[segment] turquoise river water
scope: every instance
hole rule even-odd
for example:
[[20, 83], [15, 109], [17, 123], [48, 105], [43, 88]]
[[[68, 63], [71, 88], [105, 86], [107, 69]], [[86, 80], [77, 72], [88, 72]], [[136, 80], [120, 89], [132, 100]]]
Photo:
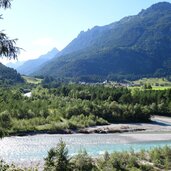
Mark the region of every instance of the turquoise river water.
[[168, 134], [156, 133], [136, 133], [134, 134], [128, 133], [126, 134], [83, 134], [61, 135], [57, 134], [51, 135], [46, 134], [30, 136], [26, 136], [20, 137], [16, 136], [12, 137], [6, 137], [0, 140], [0, 158], [8, 162], [20, 163], [29, 161], [32, 162], [39, 162], [43, 161], [43, 158], [47, 156], [47, 152], [50, 148], [55, 147], [61, 138], [66, 144], [69, 150], [69, 154], [72, 155], [76, 154], [79, 150], [83, 149], [87, 150], [90, 155], [95, 156], [102, 154], [106, 151], [110, 153], [116, 151], [123, 151], [133, 149], [136, 151], [143, 149], [147, 150], [154, 147], [161, 147], [166, 145], [171, 146], [171, 134], [167, 133]]

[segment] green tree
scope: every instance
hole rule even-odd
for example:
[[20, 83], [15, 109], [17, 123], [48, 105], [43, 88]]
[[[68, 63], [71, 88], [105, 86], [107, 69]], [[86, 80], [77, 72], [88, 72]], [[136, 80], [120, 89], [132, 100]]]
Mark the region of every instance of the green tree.
[[1, 160], [0, 163], [0, 170], [3, 171], [7, 171], [9, 169], [9, 165], [5, 163], [5, 162]]
[[[17, 54], [19, 53], [20, 48], [19, 48], [15, 46], [16, 42], [16, 39], [9, 39], [9, 38], [2, 30], [0, 33], [0, 57], [6, 57], [10, 59], [13, 59], [11, 58], [15, 59], [17, 58]], [[2, 8], [6, 9], [11, 7], [11, 1], [13, 0], [0, 0], [0, 8]], [[2, 15], [0, 15], [0, 19], [2, 19]]]
[[61, 139], [56, 148], [52, 148], [48, 153], [48, 155], [45, 159], [45, 166], [44, 171], [68, 171], [70, 170], [69, 166], [68, 149], [67, 150], [66, 145]]
[[11, 117], [8, 111], [3, 111], [5, 112], [0, 113], [0, 127], [5, 128], [10, 128], [11, 126]]

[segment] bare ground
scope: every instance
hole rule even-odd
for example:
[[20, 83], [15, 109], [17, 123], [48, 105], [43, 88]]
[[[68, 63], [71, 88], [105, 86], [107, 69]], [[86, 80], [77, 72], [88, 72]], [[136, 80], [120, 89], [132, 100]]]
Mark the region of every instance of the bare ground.
[[170, 117], [158, 116], [153, 116], [150, 123], [132, 123], [114, 124], [100, 126], [96, 126], [82, 129], [78, 132], [83, 133], [115, 133], [132, 132], [137, 132], [141, 131], [146, 132], [171, 132], [171, 119]]

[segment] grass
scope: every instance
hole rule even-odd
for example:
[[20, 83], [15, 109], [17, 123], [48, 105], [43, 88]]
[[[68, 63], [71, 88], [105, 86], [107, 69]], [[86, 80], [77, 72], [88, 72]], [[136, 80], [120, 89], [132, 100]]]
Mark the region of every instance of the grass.
[[[152, 90], [164, 90], [171, 89], [171, 86], [152, 86]], [[143, 92], [144, 88], [141, 86], [136, 86], [134, 87], [128, 87], [128, 89], [132, 90], [136, 90], [136, 89], [141, 91], [142, 90]], [[146, 90], [148, 90], [147, 88]], [[150, 88], [149, 90], [151, 90]]]
[[171, 86], [152, 86], [152, 90], [162, 90], [171, 89]]
[[26, 76], [22, 76], [24, 80], [28, 83], [33, 84], [40, 84], [42, 81], [43, 80], [38, 78]]
[[132, 90], [136, 89], [143, 90], [144, 90], [143, 85], [151, 85], [153, 91], [154, 90], [162, 90], [171, 89], [171, 82], [169, 81], [165, 78], [145, 78], [138, 80], [132, 82], [135, 84], [137, 84], [137, 86], [132, 87], [128, 87]]
[[171, 87], [171, 82], [169, 81], [165, 78], [142, 78], [144, 79], [137, 80], [132, 83], [137, 84], [150, 84], [152, 86], [157, 86], [155, 87], [161, 86], [162, 87], [166, 86], [167, 87]]

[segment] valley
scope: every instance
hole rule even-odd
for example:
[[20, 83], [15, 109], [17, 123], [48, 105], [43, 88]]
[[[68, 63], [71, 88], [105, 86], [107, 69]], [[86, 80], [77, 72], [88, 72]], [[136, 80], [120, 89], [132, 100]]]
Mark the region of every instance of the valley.
[[[148, 126], [148, 124], [141, 125], [144, 125], [139, 127], [137, 123], [148, 123], [152, 122], [151, 118], [156, 115], [163, 116], [170, 116], [171, 112], [170, 105], [171, 87], [165, 87], [163, 82], [163, 89], [157, 88], [150, 87], [144, 88], [146, 84], [143, 84], [139, 87], [127, 87], [119, 83], [87, 84], [65, 83], [45, 78], [41, 79], [28, 77], [23, 78], [28, 82], [5, 88], [1, 88], [1, 92], [0, 97], [1, 101], [0, 106], [1, 120], [1, 136], [8, 135], [31, 135], [41, 133], [83, 133], [88, 133], [89, 131], [93, 133], [108, 133], [127, 132], [149, 130], [155, 130], [157, 124], [152, 123], [153, 127]], [[97, 126], [95, 125], [107, 125], [105, 129], [98, 129], [91, 131], [87, 127]], [[116, 127], [111, 127], [110, 124], [116, 124]], [[169, 82], [165, 80], [168, 86]], [[161, 125], [158, 125], [158, 130], [159, 129]], [[161, 128], [162, 131], [166, 128]]]
[[[28, 52], [21, 48], [15, 46], [17, 39], [9, 39], [4, 32], [0, 30], [0, 58], [6, 58], [5, 64], [0, 63], [0, 165], [0, 171], [158, 171], [163, 170], [167, 171], [171, 169], [171, 40], [171, 2], [156, 2], [139, 11], [139, 7], [143, 4], [137, 6], [137, 11], [126, 16], [96, 26], [94, 22], [90, 25], [82, 26], [93, 21], [93, 17], [86, 12], [86, 16], [81, 15], [84, 8], [88, 10], [94, 6], [93, 15], [99, 15], [101, 21], [110, 9], [109, 4], [113, 4], [112, 16], [116, 15], [114, 8], [118, 1], [105, 3], [104, 8], [109, 7], [104, 11], [96, 10], [95, 0], [90, 5], [88, 1], [78, 4], [80, 8], [76, 8], [76, 0], [61, 6], [59, 1], [49, 1], [47, 6], [45, 1], [38, 6], [35, 1], [30, 8], [31, 1], [26, 5], [27, 1], [19, 2], [24, 5], [25, 12], [16, 9], [18, 1], [14, 3], [14, 13], [20, 18], [11, 21], [16, 22], [13, 27], [8, 26], [8, 28], [22, 36], [30, 35], [19, 43], [28, 47]], [[0, 8], [6, 9], [11, 7], [11, 0], [0, 1]], [[21, 29], [14, 27], [26, 12], [28, 16], [19, 25]], [[80, 15], [73, 16], [78, 9]], [[38, 31], [33, 32], [39, 22]], [[65, 16], [74, 18], [65, 20]], [[25, 57], [19, 62], [18, 57]], [[84, 30], [78, 34], [80, 28]], [[59, 45], [59, 50], [54, 47]], [[118, 9], [124, 9], [123, 5]], [[60, 17], [56, 17], [60, 14], [64, 14]], [[101, 0], [98, 5], [105, 1]], [[60, 11], [62, 6], [65, 10]], [[80, 16], [84, 17], [77, 20]]]

